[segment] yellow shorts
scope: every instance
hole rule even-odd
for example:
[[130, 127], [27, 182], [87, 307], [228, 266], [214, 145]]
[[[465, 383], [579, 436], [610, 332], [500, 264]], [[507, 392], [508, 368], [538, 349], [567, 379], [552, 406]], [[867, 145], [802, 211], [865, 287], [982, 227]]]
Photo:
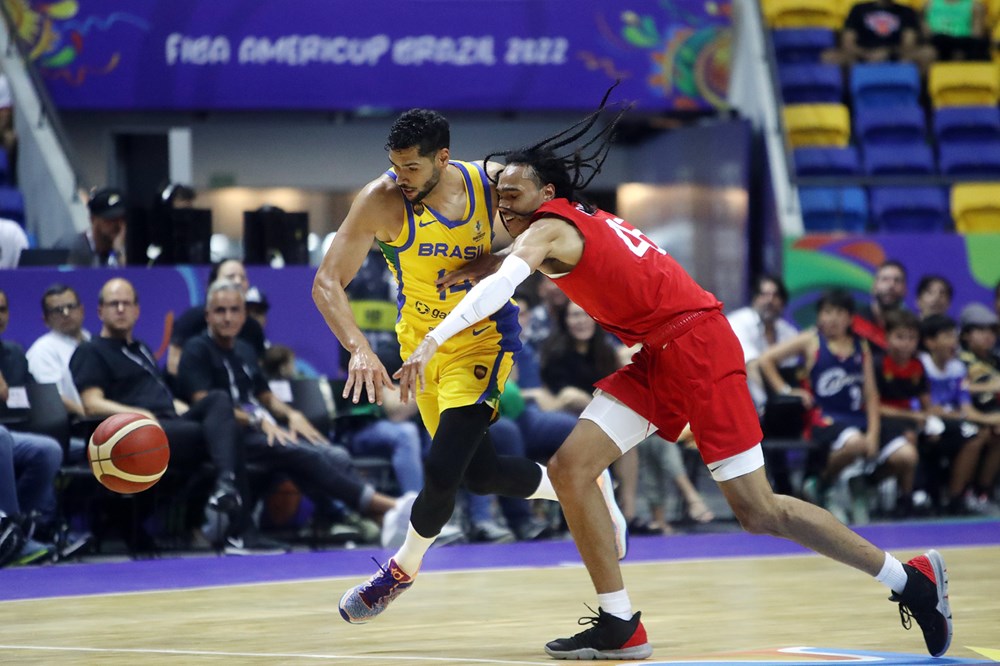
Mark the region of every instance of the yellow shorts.
[[431, 360], [425, 372], [426, 386], [418, 393], [416, 402], [425, 426], [433, 438], [438, 427], [441, 413], [447, 409], [484, 403], [496, 410], [502, 390], [513, 366], [513, 353], [494, 349], [485, 351], [470, 349], [458, 354], [436, 354]]

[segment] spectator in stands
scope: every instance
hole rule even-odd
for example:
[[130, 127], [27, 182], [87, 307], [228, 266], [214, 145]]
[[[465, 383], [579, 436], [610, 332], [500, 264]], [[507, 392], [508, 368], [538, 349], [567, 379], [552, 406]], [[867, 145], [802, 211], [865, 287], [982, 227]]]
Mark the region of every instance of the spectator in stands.
[[33, 447], [17, 440], [14, 434], [4, 426], [0, 425], [0, 567], [6, 564], [23, 565], [45, 562], [56, 554], [55, 546], [27, 536], [32, 530], [30, 513], [39, 509], [43, 488], [52, 486], [61, 458], [61, 451], [56, 443], [55, 449]]
[[[239, 518], [248, 491], [237, 426], [229, 395], [221, 391], [214, 391], [191, 407], [175, 399], [160, 373], [156, 360], [148, 346], [133, 337], [133, 330], [140, 313], [138, 296], [130, 281], [115, 277], [104, 284], [98, 296], [98, 311], [102, 326], [100, 336], [80, 344], [70, 359], [70, 368], [86, 414], [99, 416], [130, 412], [143, 414], [158, 421], [166, 433], [171, 448], [171, 467], [192, 468], [207, 460], [214, 464], [217, 474], [214, 490], [208, 500], [208, 508]], [[238, 542], [244, 535], [234, 533], [228, 552], [247, 552]], [[256, 544], [243, 544], [247, 549]]]
[[[270, 305], [266, 295], [258, 287], [254, 286], [245, 291], [247, 317], [256, 320], [262, 330], [266, 329], [268, 312], [269, 313]], [[267, 342], [265, 333], [265, 346], [269, 346]]]
[[951, 470], [947, 484], [946, 509], [948, 513], [957, 514], [984, 509], [970, 487], [976, 475], [983, 449], [989, 444], [996, 445], [992, 428], [1000, 422], [1000, 416], [981, 413], [973, 406], [968, 388], [967, 367], [958, 357], [958, 335], [956, 322], [945, 315], [931, 315], [921, 322], [922, 341], [927, 350], [919, 355], [928, 377], [932, 413], [944, 421], [944, 429], [940, 434], [926, 437], [922, 456], [929, 462], [926, 468], [928, 486], [933, 500], [939, 499], [941, 461], [950, 462]]
[[188, 185], [177, 183], [167, 183], [160, 189], [155, 198], [154, 205], [163, 208], [175, 209], [180, 208], [189, 208], [193, 206], [196, 193], [194, 189]]
[[[971, 303], [964, 307], [960, 316], [960, 339], [962, 350], [958, 356], [966, 365], [972, 404], [978, 412], [1000, 423], [1000, 356], [994, 352], [1000, 319], [990, 308], [979, 303]], [[994, 488], [1000, 469], [1000, 425], [986, 425], [991, 434], [985, 446], [974, 490], [976, 501], [984, 508], [990, 508], [994, 500]]]
[[55, 383], [69, 414], [81, 416], [85, 414], [79, 393], [74, 383], [69, 362], [78, 345], [90, 339], [91, 335], [83, 326], [85, 311], [77, 293], [72, 287], [57, 282], [45, 291], [42, 300], [43, 321], [50, 330], [37, 339], [28, 350], [27, 357], [30, 372], [38, 383]]
[[[918, 435], [926, 426], [930, 407], [929, 389], [924, 367], [916, 355], [920, 338], [920, 323], [915, 314], [905, 310], [898, 310], [886, 314], [887, 351], [875, 354], [875, 375], [879, 394], [884, 438], [902, 435], [906, 441], [895, 440], [904, 450], [889, 459], [885, 467], [877, 471], [875, 477], [892, 475], [898, 479], [895, 508], [897, 517], [909, 517], [914, 511], [913, 495], [915, 470], [919, 459], [917, 447]], [[940, 426], [940, 421], [927, 427], [931, 432]]]
[[383, 522], [383, 545], [402, 541], [409, 518], [409, 507], [416, 493], [411, 493], [398, 500], [378, 492], [370, 485], [362, 482], [349, 472], [349, 455], [339, 447], [335, 447], [300, 412], [276, 397], [267, 384], [252, 348], [238, 337], [246, 318], [243, 286], [223, 279], [210, 285], [205, 310], [209, 335], [192, 337], [185, 345], [178, 370], [179, 392], [196, 407], [216, 391], [232, 397], [228, 405], [240, 426], [247, 462], [260, 462], [267, 468], [287, 475], [308, 494], [321, 501], [340, 501], [362, 514]]
[[[11, 425], [12, 429], [2, 428], [0, 432], [0, 510], [9, 517], [33, 520], [39, 533], [51, 542], [55, 535], [56, 502], [54, 481], [63, 459], [62, 448], [56, 440], [46, 435], [17, 431], [16, 425]], [[28, 407], [25, 387], [33, 380], [28, 370], [27, 360], [21, 347], [15, 343], [0, 339], [0, 401], [10, 407], [17, 405]], [[47, 558], [54, 553], [50, 546], [28, 540], [18, 559], [24, 563]], [[8, 299], [4, 291], [0, 290], [0, 336], [6, 331], [10, 317]]]
[[[786, 435], [799, 436], [802, 431], [791, 433], [768, 427], [777, 423], [786, 424], [795, 422], [796, 418], [765, 418], [769, 397], [766, 384], [761, 377], [758, 365], [758, 357], [767, 349], [792, 338], [798, 333], [798, 329], [781, 316], [788, 301], [788, 291], [780, 277], [764, 274], [754, 278], [750, 305], [731, 312], [727, 317], [742, 347], [747, 367], [747, 376], [750, 392], [762, 421], [762, 426], [765, 437], [774, 437]], [[776, 492], [783, 494], [792, 494], [786, 452], [765, 450], [766, 467], [774, 482]], [[793, 375], [802, 366], [802, 359], [788, 358], [783, 361], [780, 370], [787, 381], [792, 379]], [[775, 417], [781, 408], [772, 398], [770, 414]], [[796, 420], [801, 424], [801, 417]]]
[[951, 283], [944, 275], [930, 274], [920, 277], [917, 289], [917, 308], [921, 320], [931, 315], [936, 314], [947, 315], [952, 303], [954, 290]]
[[8, 179], [11, 184], [17, 185], [17, 170], [18, 138], [14, 126], [14, 106], [10, 88], [9, 81], [4, 73], [0, 71], [0, 146], [6, 151], [7, 157]]
[[537, 297], [540, 302], [530, 309], [530, 313], [526, 326], [522, 322], [522, 329], [526, 330], [522, 337], [536, 345], [542, 345], [552, 332], [555, 326], [554, 322], [564, 310], [568, 302], [566, 295], [547, 276], [540, 275], [535, 279]]
[[[207, 327], [204, 304], [191, 307], [175, 320], [167, 355], [166, 370], [171, 377], [176, 376], [184, 344], [189, 339], [205, 331]], [[208, 277], [208, 286], [219, 280], [224, 280], [235, 283], [245, 292], [250, 288], [245, 267], [240, 260], [228, 259], [213, 265]], [[248, 317], [238, 336], [250, 345], [259, 360], [263, 356], [266, 346], [265, 334], [258, 320]]]
[[556, 308], [552, 332], [543, 344], [540, 355], [542, 380], [549, 391], [565, 404], [567, 409], [578, 414], [590, 403], [595, 382], [619, 368], [618, 356], [607, 335], [585, 311], [568, 300], [564, 306]]
[[121, 267], [126, 265], [126, 218], [127, 204], [124, 194], [118, 189], [109, 187], [94, 191], [87, 204], [90, 215], [90, 227], [74, 237], [68, 244], [69, 252], [67, 264], [78, 267]]
[[903, 308], [907, 292], [907, 273], [905, 267], [898, 261], [890, 259], [882, 263], [875, 272], [872, 288], [872, 300], [867, 307], [853, 316], [852, 323], [853, 333], [868, 341], [872, 345], [880, 349], [885, 349], [885, 317], [888, 312]]
[[13, 220], [0, 218], [0, 269], [7, 269], [16, 268], [19, 264], [22, 251], [29, 247], [28, 238], [21, 224]]
[[922, 42], [922, 29], [919, 16], [912, 8], [889, 0], [874, 0], [856, 4], [850, 9], [841, 32], [839, 48], [829, 50], [823, 54], [824, 61], [848, 66], [858, 63], [900, 61], [915, 62], [924, 72], [934, 60], [934, 49]]
[[[845, 495], [855, 495], [858, 502], [852, 502], [856, 521], [862, 523], [868, 514], [865, 503], [866, 470], [883, 464], [894, 470], [904, 469], [910, 453], [897, 437], [887, 439], [881, 429], [879, 401], [869, 344], [850, 331], [854, 309], [853, 298], [845, 290], [833, 289], [822, 296], [818, 303], [817, 326], [804, 331], [791, 340], [768, 349], [759, 359], [762, 375], [778, 394], [799, 397], [807, 408], [816, 406], [812, 438], [820, 446], [820, 471], [804, 483], [804, 492], [810, 501], [821, 502], [843, 522], [847, 522]], [[812, 391], [790, 386], [778, 373], [778, 363], [789, 356], [804, 356]]]
[[986, 61], [990, 59], [990, 48], [985, 5], [981, 0], [927, 0], [923, 10], [923, 19], [924, 33], [934, 49], [936, 59], [943, 61], [968, 60]]
[[[689, 478], [683, 462], [680, 444], [668, 441], [657, 435], [653, 435], [638, 444], [640, 463], [640, 483], [641, 493], [649, 502], [652, 515], [650, 526], [652, 530], [667, 534], [673, 531], [668, 521], [665, 502], [671, 491], [671, 485], [680, 495], [687, 517], [696, 523], [703, 524], [713, 521], [715, 516]], [[691, 435], [689, 427], [685, 432]]]
[[395, 330], [397, 311], [396, 300], [397, 286], [377, 243], [368, 252], [356, 276], [345, 289], [351, 303], [358, 325], [375, 354], [391, 376], [401, 365], [400, 346]]
[[295, 352], [289, 347], [279, 344], [275, 344], [268, 347], [261, 362], [262, 369], [266, 378], [270, 381], [275, 380], [291, 380], [297, 377]]

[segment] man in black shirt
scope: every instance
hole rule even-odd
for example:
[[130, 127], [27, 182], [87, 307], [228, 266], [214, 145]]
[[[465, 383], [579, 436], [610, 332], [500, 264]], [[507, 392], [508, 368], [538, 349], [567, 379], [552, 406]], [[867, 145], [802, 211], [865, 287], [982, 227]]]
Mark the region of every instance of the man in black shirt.
[[350, 471], [350, 460], [346, 451], [332, 445], [302, 414], [279, 399], [270, 389], [251, 347], [238, 336], [247, 317], [243, 290], [239, 284], [221, 280], [210, 286], [205, 310], [208, 334], [192, 337], [184, 346], [177, 377], [179, 392], [195, 406], [210, 393], [221, 391], [229, 396], [235, 417], [242, 427], [247, 459], [286, 474], [306, 492], [319, 499], [334, 499], [367, 516], [383, 522], [383, 539], [387, 543], [404, 534], [409, 515], [407, 503], [379, 493], [370, 485], [359, 481]]
[[[238, 429], [227, 394], [215, 390], [191, 408], [174, 398], [161, 375], [154, 356], [147, 345], [133, 338], [133, 330], [140, 313], [138, 297], [131, 283], [121, 278], [114, 278], [105, 283], [99, 295], [98, 310], [102, 326], [101, 335], [81, 344], [70, 359], [70, 369], [87, 415], [108, 415], [127, 412], [140, 413], [158, 421], [165, 431], [170, 445], [172, 466], [190, 467], [209, 459], [218, 471], [215, 489], [209, 499], [209, 507], [238, 517], [247, 489]], [[244, 522], [233, 520], [231, 530], [238, 535], [247, 528]], [[233, 547], [232, 552], [243, 550]]]
[[[204, 305], [196, 305], [188, 309], [175, 320], [170, 342], [166, 367], [168, 375], [172, 377], [176, 376], [182, 351], [186, 341], [206, 331], [205, 309]], [[236, 284], [245, 295], [249, 284], [244, 264], [237, 260], [226, 260], [212, 266], [208, 280], [208, 286], [219, 280], [225, 280]], [[239, 338], [248, 343], [258, 360], [262, 358], [265, 350], [265, 336], [262, 326], [256, 319], [248, 318], [239, 332]]]
[[921, 43], [922, 28], [918, 14], [910, 7], [888, 0], [874, 0], [855, 4], [851, 9], [845, 21], [840, 37], [840, 48], [831, 50], [824, 54], [824, 61], [846, 65], [869, 62], [905, 61], [914, 62], [924, 72], [935, 58], [934, 48]]

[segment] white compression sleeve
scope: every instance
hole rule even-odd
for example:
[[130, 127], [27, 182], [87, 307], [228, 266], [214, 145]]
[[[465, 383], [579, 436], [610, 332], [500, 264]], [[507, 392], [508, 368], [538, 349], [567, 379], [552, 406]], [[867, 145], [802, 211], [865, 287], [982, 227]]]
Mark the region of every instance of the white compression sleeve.
[[517, 286], [531, 275], [532, 270], [525, 261], [514, 255], [510, 255], [502, 263], [497, 272], [485, 278], [472, 288], [446, 318], [427, 335], [433, 339], [440, 345], [456, 334], [497, 311], [512, 297]]

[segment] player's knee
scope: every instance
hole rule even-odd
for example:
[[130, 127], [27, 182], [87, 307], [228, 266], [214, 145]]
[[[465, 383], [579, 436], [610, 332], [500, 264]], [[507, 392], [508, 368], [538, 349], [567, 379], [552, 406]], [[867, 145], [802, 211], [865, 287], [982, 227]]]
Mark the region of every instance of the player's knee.
[[735, 516], [743, 529], [750, 534], [779, 536], [785, 532], [782, 528], [783, 522], [783, 510], [776, 501], [753, 505], [745, 504], [732, 507]]
[[443, 464], [437, 460], [430, 459], [425, 463], [424, 474], [424, 491], [433, 495], [444, 494], [453, 494], [457, 493], [460, 482], [455, 470], [451, 465]]

